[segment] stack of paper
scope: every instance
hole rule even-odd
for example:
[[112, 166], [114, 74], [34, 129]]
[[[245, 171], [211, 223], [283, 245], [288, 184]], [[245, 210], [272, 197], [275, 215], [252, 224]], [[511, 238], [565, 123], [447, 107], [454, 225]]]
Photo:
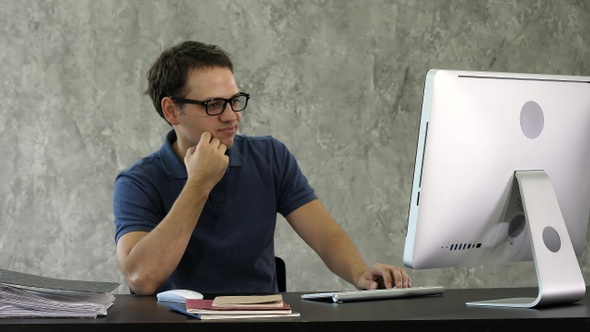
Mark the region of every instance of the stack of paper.
[[247, 319], [288, 318], [299, 317], [299, 313], [293, 311], [288, 304], [284, 302], [280, 293], [274, 295], [252, 296], [219, 296], [212, 300], [203, 300], [187, 299], [185, 305], [185, 313], [202, 320], [221, 319]]
[[108, 282], [100, 282], [69, 280], [49, 278], [12, 271], [0, 269], [0, 318], [15, 317], [92, 317], [105, 316], [108, 309], [116, 298], [110, 293], [118, 287], [120, 283]]

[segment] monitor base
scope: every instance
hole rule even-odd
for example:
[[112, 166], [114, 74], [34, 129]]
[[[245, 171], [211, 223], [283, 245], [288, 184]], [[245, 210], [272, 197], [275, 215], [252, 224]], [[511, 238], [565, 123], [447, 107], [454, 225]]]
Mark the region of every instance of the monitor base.
[[584, 298], [586, 288], [584, 279], [554, 191], [552, 184], [546, 172], [541, 170], [533, 170], [531, 171], [516, 171], [515, 176], [522, 201], [526, 220], [526, 228], [531, 237], [531, 242], [539, 289], [538, 296], [534, 298], [515, 298], [484, 301], [468, 302], [467, 306], [485, 306], [526, 308], [573, 303]]

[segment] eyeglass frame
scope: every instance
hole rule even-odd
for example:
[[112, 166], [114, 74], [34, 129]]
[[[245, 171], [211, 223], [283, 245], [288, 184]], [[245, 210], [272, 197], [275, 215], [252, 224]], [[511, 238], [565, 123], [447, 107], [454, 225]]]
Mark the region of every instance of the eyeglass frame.
[[[169, 96], [169, 98], [175, 103], [183, 104], [183, 103], [199, 105], [205, 107], [206, 114], [210, 116], [216, 116], [222, 114], [225, 110], [228, 103], [233, 112], [239, 112], [243, 111], [246, 107], [250, 98], [250, 94], [244, 92], [240, 92], [229, 99], [221, 98], [212, 98], [206, 101], [202, 101], [191, 99]], [[247, 97], [243, 108], [237, 111], [235, 111], [231, 102], [235, 97]], [[209, 111], [208, 104], [214, 101], [223, 101], [224, 103], [222, 107], [220, 112], [212, 114]]]

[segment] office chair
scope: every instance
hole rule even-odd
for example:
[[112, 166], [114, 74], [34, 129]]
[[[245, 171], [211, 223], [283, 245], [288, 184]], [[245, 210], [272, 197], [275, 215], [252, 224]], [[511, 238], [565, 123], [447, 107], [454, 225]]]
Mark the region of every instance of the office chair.
[[[277, 284], [279, 292], [286, 292], [286, 265], [283, 259], [279, 257], [275, 256], [275, 264], [276, 270]], [[129, 288], [130, 294], [136, 294], [130, 289], [132, 288]]]
[[276, 275], [277, 279], [277, 284], [279, 292], [286, 292], [286, 265], [283, 259], [279, 257], [275, 256]]

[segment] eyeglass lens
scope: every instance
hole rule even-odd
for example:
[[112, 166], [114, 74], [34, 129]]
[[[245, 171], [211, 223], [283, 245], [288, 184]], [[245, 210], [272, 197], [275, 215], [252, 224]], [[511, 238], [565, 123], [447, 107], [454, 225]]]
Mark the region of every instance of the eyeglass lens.
[[231, 109], [235, 112], [239, 112], [245, 109], [247, 104], [248, 98], [242, 94], [231, 99], [215, 99], [207, 102], [207, 114], [213, 115], [222, 113], [228, 103], [230, 104]]

